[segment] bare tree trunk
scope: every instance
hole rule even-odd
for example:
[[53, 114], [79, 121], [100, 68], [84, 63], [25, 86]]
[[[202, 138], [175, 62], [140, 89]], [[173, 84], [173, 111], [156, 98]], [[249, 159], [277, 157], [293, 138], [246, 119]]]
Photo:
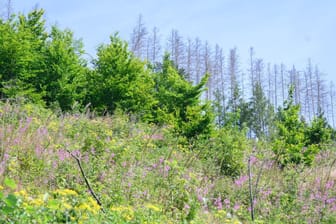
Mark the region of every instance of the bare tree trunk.
[[202, 44], [199, 38], [196, 38], [195, 41], [194, 51], [195, 59], [195, 84], [199, 84], [200, 80], [202, 66], [201, 63], [201, 48]]
[[278, 69], [277, 65], [274, 65], [274, 107], [277, 108], [278, 104], [277, 93], [278, 95], [277, 90], [277, 86], [278, 88], [277, 83]]
[[212, 96], [212, 89], [213, 75], [211, 69], [212, 71], [211, 58], [211, 48], [206, 40], [204, 47], [203, 55], [204, 67], [204, 74], [209, 74], [210, 76], [208, 81], [207, 84], [206, 98], [207, 100], [211, 100]]
[[306, 111], [306, 115], [308, 115], [308, 120], [311, 121], [311, 114], [310, 97], [309, 84], [309, 80], [308, 73], [306, 72], [304, 73], [305, 81], [305, 101], [304, 99]]
[[[234, 48], [230, 50], [229, 61], [229, 75], [228, 73], [230, 80], [230, 95], [232, 101], [235, 97], [234, 95], [235, 93], [235, 89], [237, 86], [238, 65], [238, 61], [236, 48]], [[237, 105], [234, 105], [234, 109], [236, 106]]]
[[143, 22], [143, 18], [142, 15], [139, 15], [136, 26], [133, 30], [131, 37], [130, 46], [131, 50], [134, 54], [136, 56], [143, 59], [146, 55], [146, 51], [145, 51], [147, 40], [146, 41], [147, 35], [147, 30]]
[[253, 95], [255, 81], [254, 72], [254, 60], [253, 58], [254, 54], [254, 50], [252, 46], [250, 49], [250, 74], [251, 90], [251, 95]]
[[175, 65], [179, 68], [183, 68], [185, 63], [184, 62], [184, 45], [182, 37], [179, 35], [178, 31], [173, 29], [171, 32], [170, 37], [168, 41], [168, 49], [170, 49], [171, 58]]
[[186, 73], [188, 74], [189, 78], [188, 82], [189, 80], [191, 83], [193, 79], [192, 68], [192, 64], [193, 60], [192, 55], [193, 57], [192, 50], [192, 41], [193, 40], [189, 39], [187, 41], [186, 51], [187, 49], [186, 65]]
[[284, 75], [285, 71], [284, 71], [285, 69], [283, 64], [281, 64], [280, 66], [281, 82], [282, 96], [282, 100], [284, 103], [285, 99], [285, 84]]
[[148, 55], [147, 59], [153, 63], [157, 62], [160, 60], [161, 54], [160, 56], [161, 48], [159, 34], [158, 35], [159, 31], [157, 27], [154, 27], [152, 30], [151, 35], [148, 39], [148, 43], [147, 52], [149, 52]]
[[268, 84], [268, 100], [273, 103], [272, 90], [273, 89], [272, 86], [272, 78], [271, 67], [270, 63], [267, 64], [267, 68]]
[[331, 115], [331, 119], [333, 128], [335, 128], [335, 123], [334, 108], [334, 103], [335, 91], [335, 87], [334, 83], [331, 82], [330, 85], [330, 99]]
[[264, 68], [263, 60], [261, 59], [257, 59], [255, 63], [255, 67], [256, 77], [257, 82], [261, 85], [262, 89], [264, 89], [262, 78], [263, 74]]
[[311, 108], [312, 116], [315, 116], [316, 111], [315, 108], [315, 96], [313, 80], [313, 73], [312, 68], [311, 61], [309, 58], [308, 63], [307, 71], [309, 80], [310, 97], [311, 103], [310, 101], [311, 105]]
[[319, 112], [323, 112], [327, 111], [326, 108], [326, 95], [327, 95], [325, 86], [324, 81], [321, 77], [324, 74], [321, 74], [318, 68], [318, 66], [315, 66], [315, 71], [314, 71], [316, 87], [317, 95], [317, 111]]

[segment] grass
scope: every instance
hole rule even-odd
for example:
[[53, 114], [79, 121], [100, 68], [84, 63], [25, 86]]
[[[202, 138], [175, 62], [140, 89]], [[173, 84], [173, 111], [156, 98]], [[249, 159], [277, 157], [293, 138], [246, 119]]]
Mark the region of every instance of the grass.
[[[293, 166], [280, 170], [273, 161], [273, 155], [267, 144], [260, 144], [253, 147], [255, 143], [247, 141], [243, 146], [244, 164], [240, 173], [235, 177], [221, 175], [218, 161], [209, 147], [213, 145], [199, 141], [192, 145], [181, 144], [181, 139], [172, 133], [170, 127], [159, 127], [132, 121], [130, 117], [120, 113], [113, 116], [97, 117], [84, 113], [60, 114], [29, 104], [11, 103], [1, 103], [0, 109], [0, 222], [13, 223], [251, 223], [250, 186], [252, 190], [255, 218], [255, 223], [336, 223], [336, 187], [335, 147], [331, 147], [320, 153], [312, 167]], [[99, 201], [95, 200], [90, 193], [76, 161], [71, 154], [80, 160], [84, 173]], [[228, 145], [215, 145], [225, 153]], [[247, 162], [250, 157], [251, 173], [247, 173]], [[246, 140], [238, 139], [231, 144], [238, 144]], [[249, 175], [252, 179], [249, 185]]]

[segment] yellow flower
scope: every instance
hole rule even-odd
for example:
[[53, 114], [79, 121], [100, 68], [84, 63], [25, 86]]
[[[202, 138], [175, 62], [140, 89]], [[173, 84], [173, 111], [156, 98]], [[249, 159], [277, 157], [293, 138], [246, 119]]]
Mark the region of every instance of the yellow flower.
[[68, 210], [69, 210], [73, 207], [71, 205], [67, 203], [63, 203], [63, 207]]
[[0, 185], [0, 190], [1, 192], [4, 188], [4, 187]]
[[28, 197], [28, 195], [26, 191], [24, 190], [20, 190], [20, 191], [13, 193], [17, 196]]
[[78, 221], [79, 224], [85, 223], [85, 222], [89, 217], [85, 214], [83, 214]]
[[90, 206], [88, 204], [84, 203], [80, 204], [79, 206], [75, 208], [77, 211], [79, 210], [86, 211], [84, 210], [89, 210], [90, 208]]
[[40, 206], [44, 204], [44, 201], [40, 199], [34, 199], [30, 201], [30, 203], [31, 205], [39, 207]]
[[132, 220], [134, 217], [134, 212], [132, 207], [128, 206], [117, 206], [115, 207], [113, 206], [109, 209], [112, 211], [119, 212], [117, 213], [122, 214], [122, 217], [128, 221]]
[[145, 207], [152, 210], [158, 212], [162, 210], [158, 207], [152, 204], [146, 204]]
[[53, 192], [63, 196], [72, 196], [70, 195], [75, 196], [79, 195], [77, 193], [77, 192], [74, 191], [70, 189], [59, 189]]
[[133, 215], [129, 214], [127, 214], [124, 218], [128, 221], [132, 220], [134, 217]]
[[131, 211], [132, 209], [133, 208], [125, 206], [121, 206], [113, 207], [113, 206], [109, 209], [112, 211]]
[[91, 205], [91, 210], [95, 212], [98, 212], [100, 210], [100, 206], [98, 204], [94, 199], [90, 197], [89, 200], [89, 201]]

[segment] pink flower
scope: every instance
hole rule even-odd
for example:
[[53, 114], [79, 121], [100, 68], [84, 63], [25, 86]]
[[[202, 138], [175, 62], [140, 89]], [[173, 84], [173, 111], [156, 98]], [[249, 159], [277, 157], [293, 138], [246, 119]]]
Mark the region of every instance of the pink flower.
[[216, 206], [218, 210], [222, 210], [223, 207], [220, 195], [219, 197], [215, 199], [214, 205]]
[[327, 190], [331, 189], [334, 185], [334, 182], [335, 181], [331, 180], [327, 182], [326, 185], [326, 190]]
[[39, 145], [37, 145], [35, 149], [35, 153], [38, 158], [40, 158], [42, 154], [43, 150], [41, 146]]
[[199, 194], [197, 194], [197, 198], [200, 203], [203, 203], [203, 197]]
[[169, 172], [170, 168], [171, 169], [169, 165], [166, 165], [165, 167], [165, 171], [168, 172]]
[[253, 156], [250, 156], [250, 163], [251, 165], [255, 164], [258, 160], [255, 156], [251, 155]]
[[235, 211], [239, 210], [240, 209], [240, 205], [239, 204], [235, 204], [233, 208]]
[[224, 202], [226, 206], [226, 208], [230, 208], [230, 200], [229, 199], [225, 199]]
[[58, 153], [58, 157], [60, 161], [63, 161], [69, 157], [68, 152], [64, 150], [60, 149], [57, 153]]
[[239, 187], [243, 187], [241, 186], [248, 180], [248, 176], [246, 174], [245, 176], [241, 176], [239, 179], [235, 180], [235, 184]]
[[330, 198], [326, 200], [327, 205], [328, 204], [331, 204], [335, 202], [336, 200], [336, 198]]

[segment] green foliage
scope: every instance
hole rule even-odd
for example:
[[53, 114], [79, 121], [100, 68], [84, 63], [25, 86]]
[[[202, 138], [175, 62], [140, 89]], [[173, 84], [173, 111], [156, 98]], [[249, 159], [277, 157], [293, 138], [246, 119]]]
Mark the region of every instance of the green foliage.
[[86, 76], [85, 61], [80, 57], [84, 54], [82, 41], [74, 40], [73, 33], [69, 30], [60, 31], [57, 27], [52, 27], [50, 34], [50, 39], [46, 42], [45, 59], [45, 63], [46, 65], [43, 77], [41, 77], [40, 83], [46, 93], [44, 99], [48, 106], [51, 106], [57, 104], [63, 111], [70, 110], [76, 102], [82, 103], [84, 97], [86, 93], [85, 89], [86, 85], [85, 74]]
[[150, 111], [155, 101], [153, 98], [154, 83], [144, 63], [134, 56], [128, 49], [127, 43], [122, 40], [116, 35], [110, 37], [110, 43], [107, 45], [101, 45], [98, 49], [98, 58], [95, 62], [95, 70], [90, 74], [87, 103], [91, 103], [95, 109], [101, 112], [106, 111], [112, 113], [118, 108], [126, 112], [137, 113], [145, 119], [150, 120]]
[[242, 97], [241, 92], [238, 85], [235, 85], [234, 91], [232, 97], [230, 98], [226, 107], [222, 114], [219, 114], [216, 116], [220, 116], [223, 124], [219, 127], [223, 127], [236, 129], [243, 130], [246, 126], [249, 119], [249, 111], [248, 104]]
[[297, 164], [302, 164], [311, 165], [317, 152], [318, 152], [317, 148], [313, 146], [306, 146], [305, 141], [305, 124], [300, 120], [299, 115], [300, 106], [293, 103], [293, 95], [294, 87], [291, 87], [289, 93], [289, 97], [284, 103], [284, 107], [278, 111], [278, 117], [276, 123], [277, 132], [273, 145], [273, 150], [276, 156], [277, 161], [281, 166], [285, 166], [292, 163]]
[[215, 131], [212, 137], [208, 140], [202, 143], [199, 143], [201, 148], [200, 150], [205, 150], [201, 155], [203, 155], [207, 162], [211, 164], [212, 169], [219, 171], [220, 174], [233, 177], [239, 176], [239, 175], [243, 170], [246, 166], [244, 162], [245, 155], [249, 148], [248, 141], [244, 132], [236, 129], [226, 128], [222, 128]]
[[72, 105], [77, 101], [81, 103], [84, 96], [85, 78], [85, 62], [80, 58], [83, 52], [82, 42], [73, 40], [73, 35], [69, 30], [61, 31], [56, 27], [52, 27], [49, 34], [46, 30], [45, 21], [43, 18], [44, 10], [34, 10], [26, 16], [20, 15], [0, 24], [1, 41], [0, 52], [1, 97], [12, 98], [24, 97], [33, 102], [49, 106], [56, 104], [63, 110], [70, 110]]
[[324, 148], [327, 144], [331, 142], [331, 138], [332, 128], [328, 125], [327, 121], [322, 112], [321, 112], [317, 115], [319, 116], [314, 117], [313, 121], [312, 121], [310, 126], [306, 128], [305, 135], [306, 146], [307, 145], [313, 145], [317, 146], [320, 150]]
[[200, 96], [208, 79], [208, 75], [204, 76], [198, 85], [194, 86], [186, 80], [183, 77], [177, 70], [169, 59], [169, 55], [165, 55], [162, 66], [161, 71], [156, 74], [155, 80], [156, 98], [158, 102], [154, 110], [156, 121], [159, 123], [165, 123], [172, 124], [177, 132], [183, 136], [187, 137], [189, 139], [196, 137], [198, 135], [210, 135], [212, 127], [213, 117], [208, 103], [201, 103]]
[[248, 113], [247, 118], [249, 126], [254, 135], [260, 139], [263, 139], [271, 135], [272, 127], [274, 116], [274, 112], [273, 107], [267, 99], [263, 91], [260, 83], [256, 83], [254, 87], [253, 95], [250, 102], [249, 103]]
[[39, 79], [43, 72], [44, 61], [43, 58], [44, 42], [47, 37], [44, 26], [45, 22], [43, 18], [44, 10], [37, 10], [30, 12], [27, 16], [21, 15], [14, 19], [9, 20], [0, 24], [1, 37], [0, 56], [1, 90], [2, 97], [6, 97], [11, 98], [23, 96], [35, 102], [43, 103], [42, 98], [44, 95], [43, 89], [39, 89], [40, 85]]

